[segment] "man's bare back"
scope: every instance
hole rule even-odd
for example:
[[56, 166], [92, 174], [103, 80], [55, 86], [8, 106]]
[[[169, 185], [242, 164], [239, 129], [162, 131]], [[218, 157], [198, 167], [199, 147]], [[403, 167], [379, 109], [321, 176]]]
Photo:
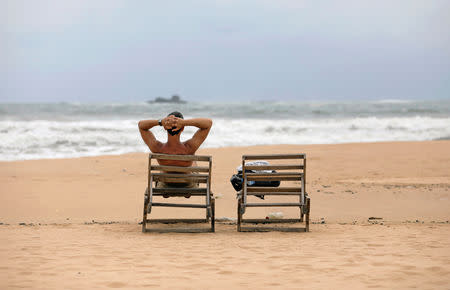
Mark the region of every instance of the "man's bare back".
[[[184, 119], [181, 113], [177, 112], [173, 112], [166, 117], [160, 120], [143, 120], [139, 121], [139, 130], [144, 141], [153, 153], [175, 154], [184, 155], [194, 155], [200, 146], [204, 141], [208, 135], [212, 124], [212, 120], [206, 118]], [[159, 142], [150, 130], [152, 128], [159, 125], [162, 126], [168, 131], [168, 139], [166, 143]], [[184, 142], [180, 142], [180, 136], [183, 131], [185, 126], [194, 126], [199, 128], [192, 138]], [[164, 160], [159, 160], [160, 165], [191, 166], [192, 162]]]

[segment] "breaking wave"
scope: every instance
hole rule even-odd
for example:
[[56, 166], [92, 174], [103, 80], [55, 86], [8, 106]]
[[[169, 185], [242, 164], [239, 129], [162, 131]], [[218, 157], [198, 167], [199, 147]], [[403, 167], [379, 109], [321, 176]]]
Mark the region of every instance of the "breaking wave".
[[[293, 103], [223, 104], [188, 104], [175, 107], [170, 105], [128, 104], [99, 104], [95, 105], [79, 104], [5, 104], [0, 105], [0, 160], [12, 160], [77, 157], [149, 151], [142, 141], [137, 126], [138, 120], [152, 118], [157, 119], [174, 110], [181, 110], [188, 117], [211, 117], [215, 123], [203, 147], [239, 146], [277, 144], [321, 144], [359, 142], [440, 140], [448, 140], [450, 133], [450, 102], [441, 103], [429, 102], [386, 103], [361, 103], [352, 105], [344, 103]], [[166, 140], [166, 133], [161, 127], [151, 129], [159, 140]], [[190, 137], [196, 129], [188, 126], [183, 134], [184, 141]]]

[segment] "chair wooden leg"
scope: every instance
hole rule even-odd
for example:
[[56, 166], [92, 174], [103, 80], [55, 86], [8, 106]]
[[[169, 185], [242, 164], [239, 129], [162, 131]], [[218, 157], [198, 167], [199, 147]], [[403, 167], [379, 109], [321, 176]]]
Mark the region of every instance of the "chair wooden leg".
[[242, 209], [242, 200], [240, 197], [238, 201], [237, 214], [237, 231], [240, 232], [241, 232], [241, 228], [242, 214], [241, 207]]
[[303, 222], [304, 218], [303, 207], [300, 207], [300, 222]]
[[142, 232], [146, 232], [147, 214], [147, 209], [149, 201], [148, 189], [147, 189], [144, 196], [144, 204], [143, 213], [142, 228]]
[[210, 216], [211, 220], [211, 232], [215, 232], [215, 199], [212, 199], [211, 202], [211, 218]]
[[206, 208], [206, 221], [209, 222], [211, 217], [212, 204], [211, 201], [213, 200], [210, 200], [211, 208]]
[[309, 223], [310, 207], [310, 198], [307, 198], [306, 205], [306, 209], [307, 207], [306, 213], [305, 228], [306, 232], [309, 232]]

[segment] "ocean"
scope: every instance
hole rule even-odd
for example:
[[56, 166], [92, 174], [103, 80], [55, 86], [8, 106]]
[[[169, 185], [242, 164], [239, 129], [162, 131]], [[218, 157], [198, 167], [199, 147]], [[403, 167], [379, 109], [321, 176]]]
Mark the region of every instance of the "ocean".
[[[210, 102], [178, 104], [120, 103], [102, 103], [0, 104], [0, 160], [5, 161], [52, 158], [67, 158], [87, 156], [119, 154], [134, 152], [150, 152], [141, 139], [137, 126], [138, 121], [142, 119], [158, 119], [175, 110], [182, 112], [186, 118], [207, 117], [213, 119], [214, 123], [209, 136], [202, 147], [240, 146], [276, 144], [318, 144], [389, 141], [413, 141], [450, 139], [450, 100], [428, 101], [383, 100], [377, 101], [334, 102], [268, 102], [216, 103]], [[167, 139], [165, 131], [158, 126], [151, 130], [161, 142]], [[182, 136], [182, 141], [190, 138], [196, 129], [188, 126]]]

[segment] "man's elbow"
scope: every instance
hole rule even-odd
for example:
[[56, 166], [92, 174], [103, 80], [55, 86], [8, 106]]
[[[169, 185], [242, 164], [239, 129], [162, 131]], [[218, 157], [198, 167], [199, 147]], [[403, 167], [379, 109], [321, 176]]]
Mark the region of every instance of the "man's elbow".
[[207, 119], [208, 123], [208, 129], [212, 127], [213, 122], [212, 119]]
[[138, 126], [139, 130], [143, 130], [143, 121], [139, 121], [138, 124]]

